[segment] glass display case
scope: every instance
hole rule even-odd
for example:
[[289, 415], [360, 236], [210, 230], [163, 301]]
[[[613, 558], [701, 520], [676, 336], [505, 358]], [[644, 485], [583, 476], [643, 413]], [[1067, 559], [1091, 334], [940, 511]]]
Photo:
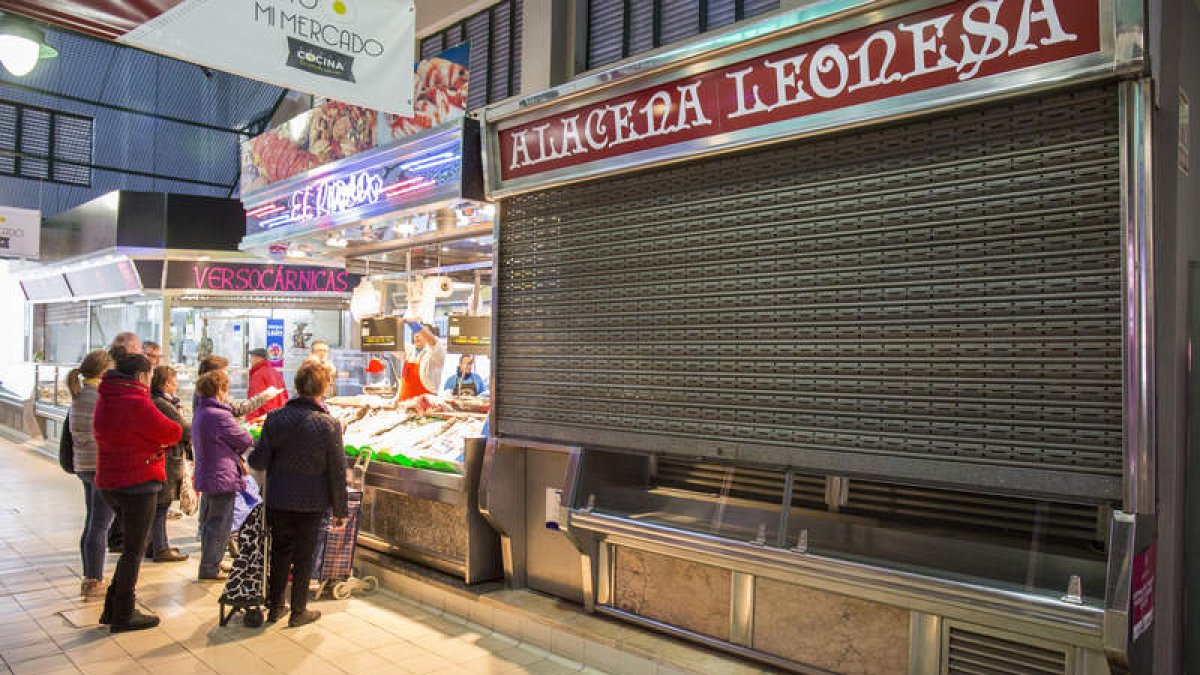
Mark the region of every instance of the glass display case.
[[60, 408], [69, 408], [71, 401], [70, 393], [65, 381], [66, 376], [75, 364], [54, 364], [40, 363], [35, 365], [35, 373], [36, 387], [35, 402], [41, 406], [56, 406]]
[[583, 512], [734, 541], [792, 554], [824, 557], [1056, 599], [1062, 595], [1072, 577], [1080, 578], [1083, 603], [1101, 606], [1105, 590], [1107, 505], [1055, 503], [1009, 495], [989, 495], [927, 487], [813, 475], [802, 472], [728, 465], [690, 459], [586, 450], [582, 456], [575, 508]]

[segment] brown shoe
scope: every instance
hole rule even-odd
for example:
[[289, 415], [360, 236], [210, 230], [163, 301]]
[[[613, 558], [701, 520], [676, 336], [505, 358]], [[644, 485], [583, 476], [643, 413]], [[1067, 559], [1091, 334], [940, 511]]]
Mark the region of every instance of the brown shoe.
[[155, 563], [172, 563], [185, 561], [189, 558], [188, 554], [180, 552], [177, 548], [172, 547], [156, 553], [153, 559]]
[[198, 576], [198, 581], [203, 582], [225, 582], [228, 578], [228, 574], [224, 572], [220, 572], [216, 575], [212, 576]]
[[98, 599], [104, 596], [108, 587], [108, 583], [99, 579], [84, 579], [81, 584], [81, 589], [80, 594], [85, 599]]

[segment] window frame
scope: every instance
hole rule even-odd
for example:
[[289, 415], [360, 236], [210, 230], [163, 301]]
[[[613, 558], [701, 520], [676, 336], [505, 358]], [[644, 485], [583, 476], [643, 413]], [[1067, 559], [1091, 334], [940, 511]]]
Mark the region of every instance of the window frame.
[[[441, 47], [435, 54], [469, 40], [468, 25], [486, 16], [488, 37], [487, 46], [487, 70], [483, 73], [470, 72], [469, 92], [480, 86], [484, 89], [484, 101], [479, 107], [467, 109], [468, 113], [493, 103], [519, 94], [519, 72], [520, 66], [518, 55], [521, 51], [522, 34], [516, 28], [521, 21], [520, 14], [524, 9], [522, 0], [500, 0], [483, 9], [452, 22], [438, 30], [419, 37], [417, 43], [418, 61], [424, 58], [425, 46], [428, 41], [440, 40]], [[494, 67], [497, 30], [497, 13], [501, 6], [508, 6], [508, 18], [507, 35], [508, 45], [506, 77], [503, 88], [506, 93], [502, 96], [493, 96], [494, 86], [493, 78], [498, 70]]]
[[[592, 43], [593, 33], [591, 21], [593, 0], [575, 0], [577, 38], [576, 43], [574, 70], [576, 76], [620, 62], [631, 57], [647, 53], [678, 41], [663, 42], [664, 8], [664, 0], [652, 0], [651, 21], [652, 45], [649, 49], [633, 52], [631, 47], [633, 4], [635, 0], [622, 0], [621, 52], [618, 59], [602, 63], [592, 63]], [[710, 0], [698, 0], [698, 31], [695, 35], [701, 35], [709, 31], [709, 8]], [[747, 18], [746, 7], [750, 0], [733, 0], [734, 8], [733, 23], [738, 23]], [[761, 12], [750, 16], [759, 16], [768, 12]], [[724, 28], [731, 24], [725, 24], [718, 28]]]
[[[9, 99], [0, 99], [0, 107], [11, 106], [14, 110], [14, 141], [12, 150], [0, 150], [0, 154], [11, 156], [13, 160], [13, 167], [11, 172], [0, 166], [0, 177], [32, 180], [76, 187], [91, 188], [93, 183], [95, 143], [95, 118], [92, 116], [29, 104]], [[69, 118], [86, 123], [88, 127], [88, 158], [86, 162], [67, 159], [58, 156], [56, 132], [60, 118]], [[26, 115], [30, 110], [46, 114], [48, 118], [47, 154], [28, 151], [24, 148]], [[86, 168], [86, 183], [55, 178], [55, 168], [57, 164]], [[34, 160], [46, 163], [45, 177], [26, 175], [23, 171], [23, 165], [26, 160]]]

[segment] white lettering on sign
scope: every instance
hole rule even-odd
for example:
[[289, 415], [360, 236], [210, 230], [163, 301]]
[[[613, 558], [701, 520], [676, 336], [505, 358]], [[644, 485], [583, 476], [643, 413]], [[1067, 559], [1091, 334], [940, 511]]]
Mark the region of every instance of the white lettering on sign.
[[298, 222], [336, 214], [366, 205], [377, 203], [383, 195], [383, 179], [380, 175], [366, 171], [360, 171], [344, 177], [332, 177], [293, 191], [290, 198], [291, 222]]
[[1098, 51], [1100, 15], [1095, 0], [963, 0], [944, 6], [904, 16], [882, 24], [762, 56], [567, 112], [561, 116], [538, 119], [500, 132], [502, 167], [507, 179], [684, 141], [934, 88]]

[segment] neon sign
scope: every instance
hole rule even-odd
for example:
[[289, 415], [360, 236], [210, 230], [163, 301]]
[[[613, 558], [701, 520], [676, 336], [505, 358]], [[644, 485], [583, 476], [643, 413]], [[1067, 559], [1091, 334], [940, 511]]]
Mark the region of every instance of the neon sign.
[[293, 191], [290, 197], [290, 221], [302, 221], [318, 218], [328, 215], [334, 215], [357, 208], [377, 203], [383, 195], [384, 181], [382, 176], [375, 172], [367, 171], [359, 171], [344, 177], [332, 177]]
[[349, 293], [360, 280], [359, 276], [338, 268], [286, 265], [268, 265], [233, 263], [218, 264], [194, 263], [181, 263], [172, 261], [168, 266], [166, 287], [207, 291], [248, 292], [270, 292]]
[[428, 194], [445, 187], [459, 187], [461, 179], [462, 155], [458, 148], [447, 149], [446, 144], [416, 156], [411, 155], [351, 172], [332, 175], [306, 183], [293, 184], [291, 192], [284, 187], [270, 202], [255, 204], [246, 209], [248, 235], [304, 223], [315, 223], [327, 218], [343, 216], [351, 218], [380, 213], [403, 203], [414, 204]]

